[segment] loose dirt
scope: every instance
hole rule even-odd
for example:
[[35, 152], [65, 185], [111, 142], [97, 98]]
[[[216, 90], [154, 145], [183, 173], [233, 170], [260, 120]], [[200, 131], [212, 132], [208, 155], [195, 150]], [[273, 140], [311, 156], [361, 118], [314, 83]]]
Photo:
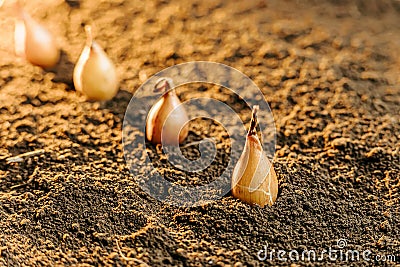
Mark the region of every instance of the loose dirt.
[[[374, 265], [373, 256], [394, 254], [400, 262], [400, 123], [400, 5], [398, 1], [144, 1], [123, 0], [67, 2], [57, 1], [26, 2], [27, 10], [54, 33], [63, 49], [62, 61], [56, 68], [46, 71], [17, 59], [13, 53], [13, 14], [2, 7], [0, 25], [0, 265], [11, 266], [74, 265], [209, 266], [249, 266], [298, 264], [303, 265]], [[141, 170], [131, 173], [125, 163], [121, 138], [124, 113], [133, 93], [148, 77], [169, 66], [195, 60], [220, 62], [236, 68], [250, 77], [260, 87], [273, 112], [277, 130], [277, 144], [274, 163], [280, 184], [279, 196], [274, 206], [263, 208], [247, 205], [228, 195], [207, 205], [191, 208], [179, 208], [156, 201], [138, 186]], [[73, 88], [71, 73], [85, 41], [83, 24], [91, 24], [96, 38], [117, 66], [121, 81], [121, 90], [113, 100], [106, 102], [89, 102]], [[219, 142], [217, 157], [208, 170], [198, 174], [178, 173], [150, 144], [147, 150], [167, 180], [189, 186], [213, 181], [226, 166], [230, 143], [222, 125], [208, 120], [197, 120], [191, 124], [187, 144], [212, 136]], [[272, 260], [260, 261], [256, 255], [263, 248], [291, 251], [335, 249], [339, 239], [346, 239], [346, 249], [371, 250], [371, 262], [330, 261], [328, 257], [314, 261], [280, 261], [275, 253]], [[193, 88], [193, 94], [220, 98], [236, 108], [247, 124], [251, 109], [242, 107], [239, 99], [211, 86]], [[7, 163], [6, 158], [43, 148], [46, 153], [27, 159], [21, 163]], [[190, 160], [199, 157], [198, 146], [187, 146], [182, 151]], [[182, 89], [179, 94], [182, 99], [191, 98], [190, 91]]]

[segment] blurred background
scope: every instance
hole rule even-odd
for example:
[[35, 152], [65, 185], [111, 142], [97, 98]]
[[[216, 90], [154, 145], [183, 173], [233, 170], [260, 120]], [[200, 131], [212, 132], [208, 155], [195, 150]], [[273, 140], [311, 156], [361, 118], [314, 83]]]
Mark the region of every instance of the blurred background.
[[[85, 263], [96, 265], [122, 265], [136, 263], [123, 257], [138, 258], [152, 266], [225, 266], [261, 265], [256, 254], [267, 242], [271, 249], [292, 249], [302, 247], [320, 250], [329, 248], [340, 238], [347, 238], [349, 249], [362, 248], [381, 254], [398, 253], [400, 245], [399, 177], [400, 169], [400, 0], [323, 1], [319, 0], [173, 1], [106, 0], [64, 1], [60, 0], [22, 1], [28, 13], [48, 29], [55, 37], [63, 52], [58, 66], [45, 71], [15, 56], [13, 31], [16, 15], [11, 0], [4, 0], [0, 9], [0, 265], [45, 265]], [[277, 143], [274, 163], [280, 185], [279, 197], [275, 205], [263, 209], [246, 205], [229, 195], [208, 205], [191, 209], [175, 208], [156, 201], [143, 192], [125, 163], [121, 139], [124, 114], [133, 93], [148, 77], [171, 65], [196, 60], [215, 61], [234, 67], [250, 77], [262, 91], [272, 110], [277, 130]], [[92, 25], [93, 36], [115, 64], [120, 81], [120, 91], [112, 100], [105, 102], [88, 101], [73, 89], [72, 71], [86, 41], [84, 27], [88, 24]], [[231, 105], [237, 105], [238, 99], [225, 94], [218, 88], [212, 91], [200, 86], [198, 95], [221, 98]], [[162, 159], [158, 166], [168, 179], [190, 181], [190, 177], [169, 168]], [[204, 128], [217, 132], [219, 126], [191, 124], [189, 138], [204, 139]], [[6, 158], [43, 148], [42, 154], [19, 163], [7, 163]], [[225, 158], [221, 155], [207, 177], [197, 177], [199, 181], [213, 180], [223, 166]], [[195, 86], [179, 95], [183, 101], [193, 95]], [[249, 111], [239, 106], [242, 116], [250, 117]], [[145, 151], [133, 151], [139, 157]], [[333, 262], [320, 262], [321, 267]]]

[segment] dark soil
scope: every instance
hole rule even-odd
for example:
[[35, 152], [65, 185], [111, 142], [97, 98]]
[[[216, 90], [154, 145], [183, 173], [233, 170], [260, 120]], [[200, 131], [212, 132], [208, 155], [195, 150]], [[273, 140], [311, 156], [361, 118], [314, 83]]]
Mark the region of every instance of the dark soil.
[[[15, 58], [13, 51], [13, 16], [3, 6], [0, 23], [0, 266], [82, 265], [219, 266], [287, 265], [291, 263], [302, 265], [368, 265], [383, 264], [373, 260], [366, 262], [331, 261], [326, 257], [320, 261], [280, 261], [275, 255], [272, 260], [260, 261], [256, 254], [268, 244], [268, 250], [322, 250], [336, 247], [338, 238], [347, 240], [346, 249], [369, 250], [375, 255], [395, 255], [400, 262], [400, 246], [400, 5], [398, 1], [310, 1], [126, 1], [57, 1], [26, 2], [27, 10], [55, 34], [64, 51], [62, 61], [56, 68], [47, 72]], [[253, 79], [265, 95], [274, 115], [277, 129], [277, 146], [274, 165], [280, 184], [280, 195], [272, 207], [249, 206], [228, 195], [207, 205], [193, 208], [179, 208], [156, 201], [137, 185], [146, 170], [131, 173], [125, 162], [121, 138], [124, 114], [133, 92], [150, 76], [169, 66], [195, 60], [215, 61], [237, 68]], [[85, 40], [82, 24], [92, 23], [96, 38], [116, 64], [121, 80], [121, 91], [113, 100], [106, 102], [89, 102], [73, 89], [71, 74]], [[223, 126], [206, 120], [191, 123], [188, 143], [215, 136], [219, 143], [216, 161], [207, 171], [200, 174], [179, 174], [164, 160], [156, 160], [157, 166], [169, 181], [186, 185], [211, 182], [224, 169], [230, 144]], [[28, 159], [21, 163], [7, 163], [6, 158], [44, 148], [45, 153]], [[213, 97], [217, 95], [212, 87], [199, 87], [195, 93]], [[183, 153], [194, 160], [198, 156], [198, 147], [189, 145]], [[240, 104], [236, 98], [221, 93], [219, 97], [232, 106]], [[239, 107], [241, 115], [248, 123], [249, 109]], [[149, 144], [148, 152], [158, 159], [157, 149]], [[182, 90], [180, 98], [189, 98], [189, 92]]]

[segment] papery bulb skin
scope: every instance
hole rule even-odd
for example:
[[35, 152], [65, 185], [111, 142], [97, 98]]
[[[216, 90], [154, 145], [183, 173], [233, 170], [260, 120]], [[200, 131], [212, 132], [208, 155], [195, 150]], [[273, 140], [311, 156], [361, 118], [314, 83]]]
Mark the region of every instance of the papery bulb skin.
[[109, 100], [113, 98], [118, 91], [118, 81], [116, 72], [115, 68], [113, 64], [101, 47], [95, 42], [93, 42], [89, 56], [83, 68], [81, 78], [82, 88], [81, 86], [82, 93], [86, 95], [89, 99], [96, 100]]
[[[188, 123], [189, 119], [185, 109], [181, 104], [181, 102], [176, 94], [175, 90], [170, 90], [161, 97], [151, 109], [148, 115], [146, 125], [146, 139], [155, 144], [172, 145], [176, 145], [182, 143], [188, 135], [189, 128]], [[170, 84], [167, 89], [172, 87]]]
[[[88, 33], [88, 40], [75, 66], [73, 76], [74, 85], [76, 90], [81, 92], [91, 100], [99, 100], [99, 101], [112, 99], [117, 93], [119, 88], [118, 85], [118, 80], [116, 70], [114, 65], [102, 48], [96, 42], [92, 40], [91, 33]], [[86, 28], [87, 32], [91, 29]]]
[[[50, 68], [55, 66], [60, 61], [60, 51], [53, 36], [49, 31], [36, 21], [19, 5], [17, 6], [19, 17], [16, 23], [15, 34], [15, 40], [16, 42], [15, 47], [17, 55], [23, 55], [31, 64], [39, 66], [43, 68]], [[22, 44], [17, 42], [23, 42]]]
[[255, 204], [263, 207], [267, 204], [271, 206], [276, 200], [278, 193], [278, 180], [272, 164], [263, 151], [261, 143], [255, 131], [255, 124], [252, 124], [253, 129], [250, 130], [246, 138], [244, 150], [235, 167], [232, 176], [232, 195], [237, 198], [249, 204]]
[[81, 92], [82, 94], [82, 73], [85, 65], [91, 53], [91, 42], [89, 45], [85, 45], [76, 64], [75, 65], [73, 73], [73, 79], [75, 90]]
[[18, 19], [15, 23], [14, 43], [15, 54], [19, 57], [25, 58], [25, 42], [26, 38], [25, 29], [25, 25], [23, 20]]

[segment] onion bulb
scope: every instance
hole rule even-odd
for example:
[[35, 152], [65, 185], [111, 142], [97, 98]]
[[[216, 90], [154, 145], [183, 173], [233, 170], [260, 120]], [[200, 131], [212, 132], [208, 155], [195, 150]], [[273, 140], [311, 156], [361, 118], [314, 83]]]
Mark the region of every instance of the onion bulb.
[[60, 51], [55, 40], [50, 32], [35, 20], [24, 10], [19, 1], [15, 3], [18, 16], [15, 25], [14, 39], [15, 41], [15, 52], [18, 56], [25, 57], [31, 64], [46, 68], [50, 68], [54, 66], [59, 62], [60, 56]]
[[186, 111], [182, 105], [174, 89], [170, 90], [174, 85], [172, 79], [168, 78], [160, 78], [156, 83], [154, 90], [159, 91], [163, 90], [165, 93], [151, 109], [148, 115], [146, 125], [146, 139], [155, 144], [176, 145], [183, 142], [186, 138], [188, 134], [188, 126], [187, 122], [189, 121]]
[[85, 29], [87, 37], [86, 44], [75, 66], [73, 74], [73, 78], [75, 89], [83, 93], [91, 100], [110, 100], [118, 93], [118, 80], [116, 70], [114, 65], [107, 55], [97, 42], [93, 40], [90, 26], [85, 26]]
[[278, 182], [276, 174], [271, 163], [263, 151], [261, 143], [256, 132], [257, 119], [256, 114], [259, 106], [254, 106], [253, 108], [251, 125], [247, 135], [243, 153], [235, 167], [232, 176], [232, 195], [237, 198], [249, 204], [256, 204], [263, 207], [267, 204], [271, 206], [276, 200], [278, 192]]

